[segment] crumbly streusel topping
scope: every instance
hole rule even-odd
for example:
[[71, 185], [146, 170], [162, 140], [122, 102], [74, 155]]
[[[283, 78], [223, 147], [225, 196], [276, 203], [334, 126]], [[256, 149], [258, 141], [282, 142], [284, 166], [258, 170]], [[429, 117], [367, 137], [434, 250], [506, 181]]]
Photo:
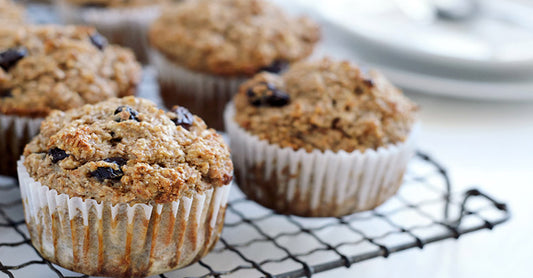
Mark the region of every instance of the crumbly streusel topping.
[[233, 166], [228, 148], [221, 137], [212, 129], [208, 129], [202, 120], [181, 107], [170, 112], [165, 112], [159, 109], [150, 101], [132, 97], [128, 97], [121, 99], [113, 99], [93, 105], [88, 105], [65, 112], [55, 111], [43, 122], [40, 133], [31, 143], [26, 146], [24, 163], [31, 177], [44, 185], [73, 197], [118, 203], [164, 203], [174, 201], [194, 190], [199, 192], [213, 187], [228, 185], [232, 179]]
[[166, 3], [173, 1], [174, 0], [65, 0], [65, 1], [79, 6], [98, 7], [129, 7], [144, 6], [157, 4]]
[[19, 6], [14, 3], [10, 0], [0, 0], [0, 22], [2, 25], [7, 24], [15, 23], [16, 24], [23, 23], [24, 21], [24, 10]]
[[236, 114], [235, 119], [238, 124], [249, 132], [274, 144], [295, 149], [303, 148], [310, 152], [315, 149], [336, 151], [343, 150], [349, 152], [356, 150], [375, 149], [379, 147], [405, 141], [416, 118], [417, 106], [405, 97], [400, 90], [396, 88], [377, 72], [371, 71], [367, 77], [356, 67], [347, 62], [337, 62], [326, 58], [318, 61], [297, 63], [281, 76], [262, 72], [241, 86], [239, 93], [235, 97]]
[[312, 53], [315, 43], [319, 40], [320, 34], [319, 26], [306, 17], [291, 18], [273, 4], [263, 0], [198, 0], [185, 2], [165, 9], [162, 15], [151, 27], [149, 36], [152, 45], [170, 59], [182, 66], [196, 71], [219, 75], [244, 75], [251, 76], [263, 68], [278, 62], [293, 62], [306, 57]]
[[134, 94], [141, 75], [141, 68], [131, 51], [121, 47], [110, 45], [93, 28], [69, 26], [65, 27], [48, 25], [50, 26], [20, 26], [16, 28], [0, 26], [0, 113], [36, 117], [45, 116], [53, 109], [65, 110], [86, 104], [95, 103], [113, 97], [120, 97]]

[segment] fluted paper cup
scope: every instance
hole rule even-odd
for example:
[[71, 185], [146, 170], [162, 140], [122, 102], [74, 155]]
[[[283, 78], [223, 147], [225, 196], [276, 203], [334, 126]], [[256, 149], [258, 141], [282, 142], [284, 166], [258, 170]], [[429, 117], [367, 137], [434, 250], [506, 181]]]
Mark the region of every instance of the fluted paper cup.
[[224, 117], [235, 169], [236, 182], [242, 191], [251, 199], [280, 213], [314, 217], [339, 216], [372, 209], [380, 205], [396, 193], [402, 182], [407, 165], [414, 152], [414, 138], [415, 127], [410, 136], [405, 142], [378, 148], [377, 150], [370, 149], [363, 152], [358, 151], [350, 152], [341, 151], [337, 152], [316, 150], [309, 153], [302, 149], [283, 148], [260, 139], [240, 127], [234, 120], [235, 108], [231, 102], [227, 107]]
[[88, 275], [120, 277], [141, 277], [158, 274], [186, 266], [202, 258], [213, 248], [221, 233], [230, 186], [216, 187], [201, 193], [193, 193], [174, 202], [162, 204], [138, 204], [130, 205], [125, 203], [113, 204], [106, 202], [99, 203], [94, 200], [68, 196], [41, 184], [30, 177], [21, 159], [17, 165], [26, 221], [33, 245], [44, 258], [65, 268]]
[[223, 114], [226, 105], [238, 91], [239, 87], [246, 79], [243, 77], [225, 77], [196, 72], [186, 69], [174, 63], [153, 48], [150, 52], [150, 61], [157, 68], [161, 95], [165, 105], [170, 108], [175, 105], [179, 105], [187, 107], [191, 112], [198, 115], [204, 119], [208, 126], [222, 131], [224, 126], [223, 119]]
[[39, 133], [40, 125], [44, 118], [34, 118], [0, 114], [0, 151], [1, 155], [0, 164], [0, 175], [13, 176], [17, 176], [17, 161], [20, 157], [26, 144], [30, 142], [32, 138]]
[[148, 62], [147, 52], [148, 48], [147, 34], [149, 26], [160, 14], [160, 5], [154, 5], [135, 7], [119, 8], [97, 7], [85, 7], [72, 4], [65, 0], [54, 0], [59, 15], [64, 22], [70, 24], [80, 24], [93, 26], [112, 43], [122, 45], [131, 48], [134, 52], [138, 60], [144, 63]]

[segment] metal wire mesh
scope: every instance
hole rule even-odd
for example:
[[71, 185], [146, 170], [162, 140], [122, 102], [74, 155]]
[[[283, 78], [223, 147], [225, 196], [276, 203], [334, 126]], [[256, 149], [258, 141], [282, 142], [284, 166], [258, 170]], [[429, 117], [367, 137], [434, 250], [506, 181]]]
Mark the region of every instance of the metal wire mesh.
[[[378, 257], [387, 257], [393, 253], [412, 248], [424, 248], [427, 244], [450, 238], [458, 238], [464, 234], [484, 229], [491, 229], [495, 226], [506, 221], [510, 216], [506, 205], [498, 202], [476, 189], [454, 194], [449, 191], [450, 185], [446, 171], [425, 154], [419, 153], [410, 165], [400, 192], [386, 203], [374, 210], [337, 218], [304, 218], [277, 214], [246, 199], [238, 189], [234, 186], [228, 206], [225, 226], [221, 239], [213, 251], [199, 262], [181, 270], [161, 275], [161, 277], [309, 277], [316, 273], [339, 267], [349, 267], [353, 264]], [[87, 277], [61, 268], [41, 258], [32, 246], [24, 221], [23, 209], [17, 184], [11, 183], [0, 185], [0, 272], [10, 277], [59, 277]]]

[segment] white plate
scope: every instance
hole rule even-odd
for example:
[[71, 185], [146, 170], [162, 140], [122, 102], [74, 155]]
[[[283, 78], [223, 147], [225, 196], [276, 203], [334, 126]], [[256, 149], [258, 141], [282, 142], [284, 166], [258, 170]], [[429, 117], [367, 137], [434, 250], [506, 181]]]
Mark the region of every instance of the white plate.
[[405, 90], [420, 93], [435, 95], [448, 96], [462, 98], [482, 100], [533, 101], [533, 82], [514, 82], [468, 81], [449, 78], [439, 77], [390, 68], [378, 65], [371, 66], [380, 70], [395, 84]]
[[431, 24], [423, 24], [405, 15], [393, 1], [381, 0], [369, 1], [353, 0], [332, 0], [325, 5], [319, 1], [295, 1], [306, 9], [310, 9], [323, 20], [346, 33], [347, 41], [351, 43], [351, 47], [366, 61], [425, 74], [430, 74], [448, 78], [485, 81], [490, 80], [508, 81], [512, 80], [527, 81], [533, 78], [533, 6], [509, 1], [489, 0], [482, 1], [484, 10], [478, 18], [464, 23], [453, 23], [442, 21], [436, 21]]

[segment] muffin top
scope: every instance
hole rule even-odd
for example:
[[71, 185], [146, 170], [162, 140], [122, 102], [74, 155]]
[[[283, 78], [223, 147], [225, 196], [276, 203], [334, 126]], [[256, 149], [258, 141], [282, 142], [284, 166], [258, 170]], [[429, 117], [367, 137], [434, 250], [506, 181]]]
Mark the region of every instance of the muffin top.
[[320, 34], [319, 26], [307, 18], [291, 18], [276, 6], [264, 0], [199, 0], [188, 1], [166, 8], [160, 18], [154, 22], [149, 33], [150, 41], [153, 46], [168, 58], [179, 65], [195, 71], [219, 75], [240, 76], [238, 75], [250, 76], [264, 69], [277, 71], [284, 64], [299, 60], [311, 54], [315, 44], [319, 40]]
[[142, 6], [151, 5], [169, 2], [173, 0], [65, 0], [72, 4], [80, 6], [93, 7], [129, 7]]
[[360, 69], [345, 61], [339, 62], [326, 58], [316, 61], [295, 63], [288, 71], [281, 75], [262, 72], [242, 85], [234, 100], [236, 110], [235, 121], [243, 128], [252, 134], [273, 144], [294, 149], [304, 149], [309, 152], [318, 149], [322, 151], [329, 150], [336, 152], [342, 150], [349, 152], [356, 150], [377, 149], [378, 147], [405, 141], [416, 118], [417, 106], [405, 97], [400, 90], [396, 88], [377, 72], [372, 71], [365, 75]]
[[24, 21], [24, 12], [22, 8], [14, 3], [10, 0], [0, 0], [0, 23], [3, 25], [7, 23], [23, 23]]
[[68, 26], [64, 27], [48, 25], [50, 26], [22, 26], [14, 28], [0, 26], [0, 113], [22, 116], [39, 117], [45, 116], [53, 109], [65, 110], [91, 103], [95, 103], [113, 97], [119, 97], [134, 94], [141, 75], [141, 68], [131, 51], [121, 47], [107, 44], [106, 40], [96, 32], [93, 28]]
[[150, 101], [132, 97], [126, 97], [121, 99], [112, 99], [93, 105], [88, 105], [65, 112], [55, 110], [42, 124], [40, 134], [26, 146], [24, 153], [25, 159], [24, 163], [31, 177], [44, 185], [73, 197], [118, 203], [165, 203], [174, 201], [195, 191], [199, 192], [229, 184], [232, 179], [233, 168], [228, 148], [221, 137], [212, 129], [208, 129], [203, 121], [183, 107], [176, 107], [169, 112], [165, 112], [159, 109]]

